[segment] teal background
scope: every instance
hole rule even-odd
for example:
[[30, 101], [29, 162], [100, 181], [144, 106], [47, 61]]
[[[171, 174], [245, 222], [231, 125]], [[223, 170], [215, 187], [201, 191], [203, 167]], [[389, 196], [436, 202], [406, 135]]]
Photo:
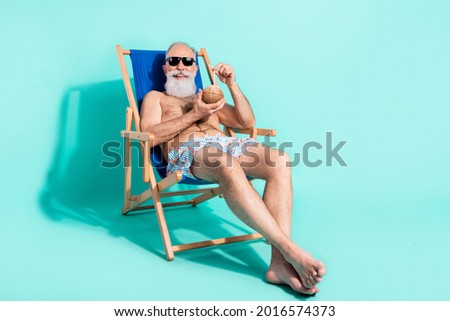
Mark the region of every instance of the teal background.
[[[450, 5], [448, 1], [220, 1], [46, 1], [3, 1], [0, 5], [1, 134], [2, 140], [0, 243], [0, 300], [304, 300], [286, 288], [265, 284], [264, 277], [270, 255], [268, 245], [258, 242], [180, 253], [173, 262], [165, 262], [154, 214], [121, 217], [123, 169], [101, 169], [101, 145], [108, 140], [120, 140], [126, 100], [114, 46], [120, 43], [124, 48], [165, 49], [172, 41], [183, 40], [198, 48], [206, 46], [213, 63], [224, 61], [234, 66], [238, 82], [255, 109], [258, 127], [278, 129], [277, 143], [292, 141], [291, 156], [302, 151], [302, 145], [313, 140], [325, 145], [325, 132], [332, 131], [334, 142], [347, 141], [340, 153], [349, 166], [307, 168], [302, 164], [293, 168], [295, 196], [293, 239], [327, 264], [328, 273], [320, 287], [321, 292], [310, 300], [450, 300], [450, 236], [449, 130], [450, 82]], [[247, 230], [218, 198], [194, 209], [167, 210], [168, 225], [173, 229], [173, 241], [195, 241]], [[311, 159], [324, 158], [323, 150], [311, 154]]]

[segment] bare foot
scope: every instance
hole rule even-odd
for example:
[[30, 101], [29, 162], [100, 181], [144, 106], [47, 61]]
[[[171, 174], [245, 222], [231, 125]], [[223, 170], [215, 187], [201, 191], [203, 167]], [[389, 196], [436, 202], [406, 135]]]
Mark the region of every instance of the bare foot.
[[272, 246], [272, 250], [271, 263], [268, 270], [266, 274], [267, 281], [273, 284], [285, 284], [291, 287], [296, 292], [308, 295], [312, 295], [320, 291], [316, 287], [306, 288], [302, 283], [297, 273], [291, 264], [287, 262], [279, 251], [279, 250]]
[[320, 282], [325, 274], [326, 270], [325, 265], [320, 261], [313, 258], [310, 254], [294, 244], [293, 248], [284, 255], [286, 261], [290, 263], [300, 278], [302, 285], [307, 288], [314, 288], [316, 284]]
[[302, 294], [312, 295], [320, 291], [315, 287], [311, 288], [307, 288], [303, 286], [297, 274], [292, 265], [287, 262], [283, 259], [283, 262], [272, 262], [266, 274], [266, 280], [273, 284], [285, 284], [291, 287], [295, 291]]

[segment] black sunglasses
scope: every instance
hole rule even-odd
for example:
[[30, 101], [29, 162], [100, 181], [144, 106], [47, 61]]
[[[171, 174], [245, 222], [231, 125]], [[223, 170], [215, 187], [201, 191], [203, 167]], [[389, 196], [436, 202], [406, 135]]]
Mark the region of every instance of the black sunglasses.
[[168, 57], [167, 59], [166, 57], [166, 62], [168, 62], [170, 66], [177, 66], [181, 60], [184, 66], [192, 66], [195, 61], [195, 59], [190, 57]]

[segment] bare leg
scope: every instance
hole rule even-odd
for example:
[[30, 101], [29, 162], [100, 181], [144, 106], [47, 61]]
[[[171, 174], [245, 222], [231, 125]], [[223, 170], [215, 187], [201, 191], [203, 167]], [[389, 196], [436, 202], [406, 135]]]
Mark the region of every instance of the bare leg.
[[[247, 176], [265, 179], [266, 184], [263, 196], [263, 201], [283, 232], [290, 237], [292, 216], [292, 186], [291, 171], [288, 165], [290, 160], [287, 154], [260, 144], [258, 146], [250, 147], [239, 160], [240, 164]], [[272, 253], [271, 262], [265, 278], [270, 282], [276, 284], [287, 284], [296, 291], [304, 293], [305, 288], [302, 284], [293, 266], [286, 261], [278, 249], [272, 245]], [[321, 282], [321, 278], [325, 273], [325, 267], [319, 267], [319, 271], [315, 277], [315, 283]], [[318, 292], [318, 288], [315, 287], [307, 289], [309, 294]]]
[[[221, 152], [213, 148], [209, 147], [201, 149], [195, 156], [195, 162], [192, 169], [195, 176], [210, 181], [217, 182], [221, 187], [222, 192], [227, 203], [231, 210], [245, 223], [261, 233], [279, 252], [274, 254], [275, 258], [278, 254], [284, 258], [286, 262], [290, 263], [300, 278], [304, 291], [301, 292], [310, 294], [315, 293], [314, 285], [318, 282], [315, 278], [321, 276], [325, 268], [321, 262], [313, 259], [309, 254], [296, 245], [280, 227], [261, 198], [248, 182], [243, 170], [236, 160], [229, 155]], [[296, 290], [300, 290], [299, 286], [294, 285]], [[277, 258], [275, 260], [281, 260]]]

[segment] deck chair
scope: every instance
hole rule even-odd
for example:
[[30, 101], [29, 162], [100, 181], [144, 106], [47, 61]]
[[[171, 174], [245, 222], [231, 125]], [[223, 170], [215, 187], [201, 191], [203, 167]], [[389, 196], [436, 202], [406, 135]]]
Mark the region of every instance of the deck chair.
[[[164, 213], [164, 207], [189, 205], [195, 206], [217, 196], [221, 197], [220, 187], [216, 184], [212, 187], [166, 192], [162, 192], [177, 183], [194, 185], [211, 184], [210, 182], [193, 180], [178, 171], [166, 176], [166, 163], [158, 145], [152, 148], [153, 133], [142, 132], [140, 126], [140, 105], [146, 93], [152, 90], [164, 91], [165, 77], [161, 66], [165, 63], [165, 51], [135, 50], [126, 50], [117, 44], [116, 48], [129, 105], [126, 109], [126, 119], [125, 130], [120, 132], [125, 142], [124, 151], [125, 164], [124, 203], [121, 214], [126, 215], [130, 212], [155, 209], [156, 214], [167, 260], [172, 261], [176, 252], [211, 246], [257, 239], [262, 237], [259, 233], [255, 233], [177, 245], [172, 245], [169, 232]], [[143, 180], [150, 185], [145, 191], [138, 195], [131, 195], [132, 173], [132, 141], [139, 141], [143, 155]], [[251, 128], [245, 129], [224, 128], [225, 134], [236, 137], [236, 133], [247, 134], [254, 138], [258, 135], [276, 136], [275, 130]], [[206, 50], [202, 48], [197, 55], [197, 65], [199, 57], [203, 58], [211, 84], [214, 76]], [[198, 195], [189, 200], [176, 202], [162, 203], [160, 198], [179, 196], [184, 195]], [[130, 76], [124, 56], [129, 56], [131, 60], [135, 93], [131, 84]], [[202, 81], [199, 69], [195, 80], [198, 88], [203, 88]], [[154, 200], [152, 205], [142, 205], [150, 199]], [[160, 178], [159, 182], [152, 168], [155, 168]]]

